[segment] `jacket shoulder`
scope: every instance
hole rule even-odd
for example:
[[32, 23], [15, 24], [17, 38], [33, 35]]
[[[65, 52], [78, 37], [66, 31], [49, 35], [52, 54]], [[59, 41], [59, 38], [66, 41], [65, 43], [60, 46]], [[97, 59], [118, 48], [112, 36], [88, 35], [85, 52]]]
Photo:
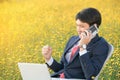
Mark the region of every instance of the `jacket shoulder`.
[[74, 36], [70, 37], [70, 39], [76, 39], [80, 37], [78, 36]]

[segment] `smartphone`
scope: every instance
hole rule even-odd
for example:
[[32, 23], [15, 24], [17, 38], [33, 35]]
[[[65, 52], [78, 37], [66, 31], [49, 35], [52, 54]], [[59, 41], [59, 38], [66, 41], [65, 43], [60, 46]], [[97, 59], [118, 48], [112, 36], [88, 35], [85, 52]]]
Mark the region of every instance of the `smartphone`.
[[98, 29], [96, 24], [93, 24], [93, 25], [89, 27], [88, 32], [91, 32], [93, 34], [91, 35], [96, 35], [98, 33]]

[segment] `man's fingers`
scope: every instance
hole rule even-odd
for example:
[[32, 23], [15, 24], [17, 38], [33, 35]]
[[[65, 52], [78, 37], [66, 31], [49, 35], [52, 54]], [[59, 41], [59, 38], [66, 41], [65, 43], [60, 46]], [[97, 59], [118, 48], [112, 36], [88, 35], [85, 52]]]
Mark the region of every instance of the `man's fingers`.
[[52, 48], [48, 45], [47, 45], [42, 48], [42, 52], [43, 54], [47, 54], [51, 52], [52, 50]]
[[87, 37], [89, 34], [89, 33], [86, 29], [85, 32]]
[[49, 45], [47, 45], [42, 48], [49, 48]]

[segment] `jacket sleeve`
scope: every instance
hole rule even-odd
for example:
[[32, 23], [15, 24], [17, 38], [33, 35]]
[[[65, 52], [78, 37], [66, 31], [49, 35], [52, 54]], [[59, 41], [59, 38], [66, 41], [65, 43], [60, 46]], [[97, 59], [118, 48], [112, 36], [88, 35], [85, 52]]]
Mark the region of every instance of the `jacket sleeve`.
[[[88, 79], [94, 76], [98, 76], [97, 75], [101, 69], [107, 57], [108, 52], [108, 48], [107, 43], [105, 44], [100, 44], [92, 48], [92, 51], [87, 50], [87, 53], [81, 56], [80, 55], [80, 60], [83, 71], [85, 75], [86, 79]], [[89, 54], [93, 53], [92, 54], [92, 55]]]
[[50, 67], [49, 65], [47, 66], [55, 72], [57, 72], [63, 69], [64, 65], [60, 63], [58, 63], [55, 59]]

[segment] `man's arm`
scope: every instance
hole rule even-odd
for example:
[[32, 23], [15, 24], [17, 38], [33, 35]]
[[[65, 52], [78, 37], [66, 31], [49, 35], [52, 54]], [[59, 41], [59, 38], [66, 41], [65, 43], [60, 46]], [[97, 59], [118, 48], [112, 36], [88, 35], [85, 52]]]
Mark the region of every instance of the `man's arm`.
[[[102, 67], [106, 59], [108, 51], [108, 47], [107, 44], [103, 44], [95, 46], [92, 52], [88, 50], [87, 49], [87, 53], [81, 56], [80, 55], [80, 60], [82, 67], [84, 74], [85, 72], [85, 77], [88, 78], [93, 77], [91, 76], [96, 76], [98, 74]], [[90, 56], [91, 52], [93, 54], [94, 55]]]
[[64, 65], [59, 63], [55, 60], [53, 58], [53, 61], [51, 65], [50, 66], [47, 62], [49, 68], [51, 69], [55, 72], [57, 72], [63, 69], [64, 67]]

